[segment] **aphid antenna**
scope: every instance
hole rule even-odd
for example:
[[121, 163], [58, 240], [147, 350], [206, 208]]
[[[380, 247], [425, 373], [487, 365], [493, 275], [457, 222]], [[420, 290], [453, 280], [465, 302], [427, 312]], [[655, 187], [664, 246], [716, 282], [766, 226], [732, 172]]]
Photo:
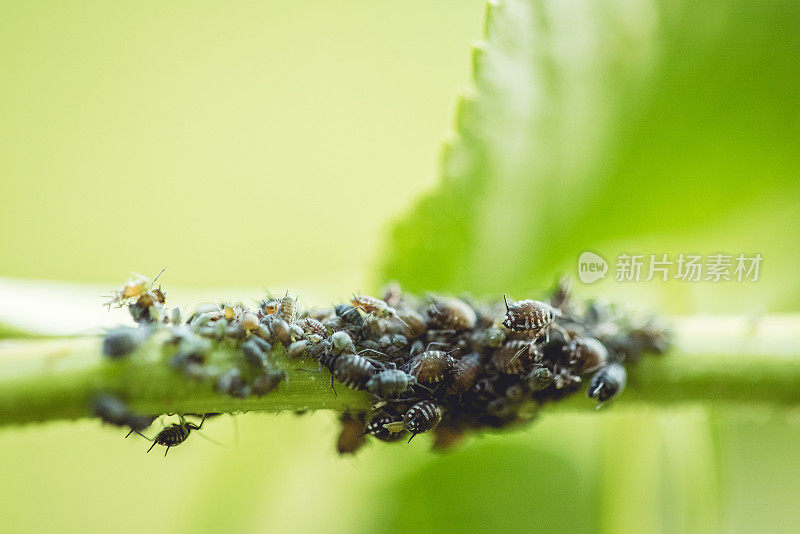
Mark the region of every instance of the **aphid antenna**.
[[423, 352], [427, 352], [432, 345], [446, 346], [450, 346], [449, 345], [448, 343], [438, 342], [432, 341], [434, 342], [429, 342], [429, 343]]
[[509, 310], [509, 306], [507, 298], [507, 297], [504, 293], [504, 301], [507, 312]]
[[[359, 356], [366, 352], [376, 353], [386, 359], [387, 355], [386, 354], [377, 350], [368, 348], [364, 348], [356, 353]], [[378, 360], [374, 358], [367, 357], [363, 357], [372, 363], [380, 366], [385, 368], [385, 362]]]
[[[151, 290], [152, 288], [155, 283], [165, 271], [166, 270], [166, 266], [165, 268], [162, 268], [162, 269], [159, 273], [153, 280], [150, 285]], [[160, 285], [159, 288], [160, 290]]]
[[530, 351], [531, 347], [536, 342], [532, 341], [529, 344], [524, 346], [520, 349], [517, 352], [509, 361], [509, 363], [511, 363], [515, 361], [521, 354], [527, 350]]

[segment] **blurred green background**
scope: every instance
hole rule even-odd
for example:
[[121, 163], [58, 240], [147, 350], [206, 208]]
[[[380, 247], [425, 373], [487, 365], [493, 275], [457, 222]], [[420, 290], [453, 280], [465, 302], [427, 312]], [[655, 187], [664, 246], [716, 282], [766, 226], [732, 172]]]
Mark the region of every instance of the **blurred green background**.
[[[118, 285], [132, 269], [152, 276], [166, 265], [165, 287], [183, 301], [294, 289], [307, 304], [320, 304], [395, 277], [409, 288], [492, 295], [540, 293], [561, 272], [574, 273], [578, 253], [592, 249], [611, 261], [621, 251], [662, 254], [761, 253], [765, 258], [758, 284], [616, 283], [611, 280], [576, 288], [580, 295], [600, 294], [675, 314], [791, 312], [800, 304], [800, 213], [800, 3], [727, 2], [706, 6], [677, 2], [503, 2], [487, 22], [489, 45], [468, 49], [482, 34], [482, 1], [408, 1], [200, 5], [183, 2], [120, 4], [34, 2], [0, 7], [0, 309], [9, 323], [19, 309], [54, 322], [73, 301], [99, 308], [99, 289]], [[207, 434], [230, 447], [218, 447], [199, 439], [163, 458], [144, 454], [147, 444], [92, 421], [4, 430], [0, 435], [0, 521], [8, 532], [138, 531], [159, 532], [363, 531], [720, 532], [795, 532], [800, 524], [797, 414], [744, 409], [716, 414], [698, 405], [667, 409], [627, 408], [622, 403], [614, 409], [582, 414], [547, 414], [527, 431], [476, 437], [449, 455], [432, 454], [421, 437], [408, 446], [371, 444], [353, 459], [334, 455], [337, 422], [331, 414], [239, 416], [239, 445], [230, 418], [209, 421]], [[95, 325], [91, 312], [76, 311], [69, 328]]]

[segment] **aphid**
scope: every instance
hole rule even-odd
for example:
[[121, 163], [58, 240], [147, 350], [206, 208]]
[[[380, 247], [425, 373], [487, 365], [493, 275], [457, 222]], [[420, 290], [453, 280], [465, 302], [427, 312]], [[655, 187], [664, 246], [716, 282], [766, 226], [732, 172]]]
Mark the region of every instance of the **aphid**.
[[437, 426], [442, 419], [444, 414], [444, 408], [439, 404], [428, 400], [424, 400], [415, 404], [408, 409], [404, 415], [401, 423], [391, 423], [384, 426], [391, 431], [396, 431], [404, 428], [412, 433], [409, 442], [418, 434], [426, 432]]
[[304, 333], [309, 334], [315, 334], [319, 336], [324, 338], [328, 335], [328, 331], [324, 324], [318, 320], [310, 317], [300, 319], [297, 323], [302, 329]]
[[286, 295], [279, 301], [277, 310], [274, 315], [285, 321], [290, 325], [295, 321], [297, 310], [296, 300], [289, 295], [287, 290]]
[[499, 397], [488, 402], [485, 409], [489, 415], [502, 419], [508, 419], [514, 415], [514, 404], [510, 402], [504, 397]]
[[267, 370], [254, 379], [251, 390], [253, 394], [259, 397], [263, 396], [269, 393], [279, 386], [280, 383], [286, 380], [286, 372], [283, 370]]
[[513, 404], [521, 402], [524, 398], [524, 391], [522, 383], [516, 383], [508, 386], [506, 389], [504, 394], [507, 401]]
[[364, 414], [360, 414], [344, 413], [341, 418], [342, 429], [337, 440], [337, 450], [340, 455], [349, 454], [354, 454], [365, 442], [366, 428], [364, 422]]
[[608, 360], [608, 351], [604, 345], [597, 339], [589, 337], [577, 337], [572, 340], [564, 347], [564, 351], [568, 353], [569, 361], [570, 365], [575, 367], [575, 372], [581, 374], [594, 371], [605, 365]]
[[476, 397], [480, 399], [487, 400], [495, 395], [495, 390], [493, 381], [489, 377], [485, 377], [477, 380], [474, 385], [472, 389]]
[[415, 356], [404, 365], [409, 374], [415, 377], [418, 382], [424, 384], [435, 384], [443, 380], [450, 375], [454, 367], [455, 361], [447, 352], [434, 350], [427, 350]]
[[341, 317], [337, 316], [332, 316], [322, 321], [322, 323], [327, 330], [333, 332], [341, 330], [344, 326], [344, 322]]
[[204, 364], [207, 353], [211, 347], [209, 341], [193, 334], [189, 334], [181, 337], [178, 341], [178, 348], [171, 361], [171, 366], [175, 368], [186, 368], [186, 366], [193, 364]]
[[465, 356], [454, 365], [452, 373], [453, 380], [452, 387], [452, 391], [456, 393], [462, 393], [472, 388], [482, 371], [481, 358], [480, 354], [476, 353], [472, 353]]
[[457, 331], [473, 329], [477, 322], [477, 315], [473, 309], [466, 303], [460, 299], [452, 298], [446, 298], [444, 299], [433, 299], [427, 311], [430, 323], [435, 328], [445, 330], [452, 330]]
[[160, 289], [156, 289], [147, 292], [142, 295], [133, 303], [128, 306], [129, 312], [134, 321], [140, 324], [144, 323], [148, 324], [161, 322], [163, 317], [163, 305], [165, 301], [165, 297], [163, 293]]
[[272, 344], [260, 337], [255, 337], [251, 337], [249, 341], [257, 345], [265, 354], [269, 353], [272, 349]]
[[404, 430], [401, 425], [399, 432], [392, 432], [387, 429], [385, 425], [390, 425], [399, 421], [402, 426], [402, 418], [398, 416], [394, 416], [384, 413], [376, 413], [367, 423], [365, 432], [370, 435], [382, 441], [389, 442], [397, 441], [403, 438]]
[[112, 425], [129, 427], [133, 431], [141, 431], [150, 426], [155, 419], [155, 416], [148, 416], [133, 414], [126, 403], [114, 395], [107, 394], [96, 396], [92, 401], [93, 414], [104, 422]]
[[566, 276], [559, 279], [551, 292], [550, 299], [551, 306], [560, 310], [565, 310], [569, 304], [571, 293], [572, 278]]
[[334, 355], [338, 355], [344, 353], [354, 353], [356, 352], [354, 343], [350, 335], [342, 331], [334, 333], [331, 337], [332, 346]]
[[539, 301], [531, 300], [522, 300], [510, 305], [504, 295], [504, 300], [506, 308], [506, 314], [502, 324], [510, 330], [517, 332], [529, 332], [538, 337], [543, 332], [548, 335], [550, 326], [554, 324], [553, 322], [555, 317], [560, 316], [560, 312], [548, 304]]
[[257, 328], [252, 333], [258, 338], [263, 340], [267, 342], [272, 342], [272, 335], [267, 325], [260, 323]]
[[367, 313], [381, 319], [395, 319], [403, 323], [409, 329], [411, 328], [399, 317], [397, 312], [394, 308], [390, 306], [384, 301], [371, 296], [363, 295], [353, 295], [351, 302], [355, 308], [359, 308]]
[[382, 291], [382, 298], [389, 306], [393, 307], [397, 307], [400, 302], [402, 295], [402, 290], [400, 284], [396, 281], [389, 281], [384, 287]]
[[528, 389], [533, 392], [544, 390], [553, 383], [554, 379], [553, 373], [551, 372], [549, 368], [542, 366], [536, 366], [525, 378], [525, 384]]
[[172, 424], [162, 430], [152, 439], [153, 443], [147, 452], [149, 453], [155, 445], [160, 445], [166, 447], [165, 456], [167, 455], [169, 449], [182, 443], [187, 439], [193, 430], [200, 430], [204, 424], [205, 418], [202, 419], [199, 425], [186, 421], [183, 416], [179, 416], [181, 422]]
[[304, 335], [303, 329], [297, 324], [290, 324], [289, 329], [290, 339], [293, 341], [299, 339], [303, 339]]
[[238, 316], [240, 312], [236, 307], [229, 305], [223, 305], [223, 312], [224, 316], [227, 321], [232, 321]]
[[246, 398], [250, 391], [238, 368], [233, 368], [221, 375], [220, 375], [215, 386], [215, 390], [220, 393], [224, 393], [237, 398]]
[[491, 327], [473, 334], [473, 341], [486, 347], [491, 348], [500, 348], [506, 340], [507, 336], [507, 330], [496, 327]]
[[495, 351], [491, 358], [491, 363], [496, 370], [504, 374], [521, 376], [525, 374], [530, 365], [535, 361], [538, 354], [536, 347], [533, 343], [523, 340], [512, 340], [506, 342], [503, 346]]
[[290, 358], [300, 358], [306, 355], [309, 346], [309, 342], [306, 340], [300, 340], [292, 343], [287, 350], [287, 356]]
[[122, 307], [131, 300], [147, 292], [163, 273], [166, 269], [162, 269], [158, 276], [151, 282], [147, 277], [134, 273], [132, 277], [125, 283], [122, 289], [113, 291], [109, 301], [104, 304], [109, 307], [115, 305], [118, 307]]
[[399, 349], [403, 348], [408, 345], [408, 338], [401, 334], [386, 334], [380, 338], [378, 342], [382, 350], [383, 349]]
[[341, 383], [345, 386], [352, 389], [363, 389], [368, 380], [378, 371], [377, 367], [368, 359], [357, 354], [349, 353], [342, 353], [335, 361], [333, 365], [333, 376]]
[[423, 316], [415, 310], [408, 308], [397, 309], [397, 316], [403, 324], [407, 326], [407, 329], [413, 337], [419, 336], [427, 330], [427, 322]]
[[247, 362], [251, 365], [258, 368], [266, 367], [267, 363], [267, 358], [266, 354], [255, 340], [259, 338], [254, 338], [247, 341], [242, 344], [241, 349]]
[[271, 315], [277, 312], [279, 307], [280, 301], [275, 299], [265, 299], [261, 301], [261, 305], [260, 307], [264, 315]]
[[119, 327], [108, 332], [103, 340], [102, 347], [102, 351], [105, 356], [112, 359], [118, 359], [128, 355], [135, 351], [144, 341], [146, 337], [145, 331], [139, 328]]
[[273, 339], [287, 346], [291, 341], [291, 333], [289, 323], [275, 316], [273, 316], [270, 321], [270, 332]]
[[254, 313], [247, 311], [242, 314], [241, 319], [241, 325], [245, 332], [249, 333], [259, 328], [260, 324], [258, 317]]
[[569, 367], [556, 364], [554, 367], [554, 384], [557, 390], [571, 387], [580, 384], [581, 379], [578, 375], [574, 374]]
[[388, 397], [404, 394], [417, 384], [416, 378], [399, 369], [386, 369], [372, 376], [366, 383], [366, 389], [372, 393], [379, 397]]
[[595, 399], [599, 402], [598, 408], [604, 403], [619, 395], [624, 390], [627, 380], [627, 372], [624, 366], [617, 363], [612, 363], [598, 370], [590, 381], [588, 391], [588, 396]]

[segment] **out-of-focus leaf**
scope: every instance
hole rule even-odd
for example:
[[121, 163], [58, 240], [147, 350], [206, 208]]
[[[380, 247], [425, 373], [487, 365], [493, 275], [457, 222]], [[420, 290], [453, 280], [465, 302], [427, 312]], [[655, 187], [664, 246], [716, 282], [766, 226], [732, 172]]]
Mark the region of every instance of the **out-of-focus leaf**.
[[485, 42], [474, 47], [473, 90], [457, 105], [455, 135], [442, 152], [439, 186], [394, 227], [383, 276], [400, 280], [411, 290], [520, 294], [549, 286], [559, 271], [574, 271], [580, 252], [595, 249], [613, 263], [617, 253], [762, 253], [764, 259], [761, 283], [720, 285], [677, 282], [641, 284], [632, 289], [605, 280], [596, 286], [607, 294], [619, 290], [675, 311], [747, 309], [761, 303], [776, 311], [797, 308], [800, 283], [794, 274], [799, 257], [800, 219], [797, 206], [800, 188], [800, 4], [793, 2], [621, 2], [502, 0], [488, 7]]

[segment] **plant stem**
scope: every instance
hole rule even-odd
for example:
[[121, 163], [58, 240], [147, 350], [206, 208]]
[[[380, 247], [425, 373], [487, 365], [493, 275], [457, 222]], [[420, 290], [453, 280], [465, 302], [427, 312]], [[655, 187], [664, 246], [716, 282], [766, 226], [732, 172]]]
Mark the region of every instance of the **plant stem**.
[[[110, 361], [101, 356], [100, 337], [17, 340], [0, 341], [0, 426], [63, 419], [75, 419], [91, 416], [92, 397], [99, 393], [113, 393], [126, 400], [134, 411], [145, 414], [262, 411], [284, 411], [366, 409], [372, 401], [370, 395], [338, 386], [336, 396], [330, 386], [330, 375], [325, 369], [318, 373], [316, 363], [306, 360], [287, 360], [279, 347], [273, 355], [288, 373], [289, 380], [264, 397], [240, 399], [214, 392], [211, 384], [192, 381], [166, 365], [166, 356], [158, 340], [151, 340], [132, 355], [119, 361]], [[750, 324], [743, 318], [687, 318], [676, 322], [676, 348], [668, 355], [646, 357], [630, 367], [629, 386], [617, 403], [623, 405], [638, 403], [653, 405], [700, 402], [718, 405], [740, 404], [774, 406], [800, 406], [800, 316], [771, 316]], [[594, 404], [583, 395], [577, 395], [552, 407], [591, 410]], [[218, 347], [212, 357], [219, 359], [240, 357], [231, 349]]]

